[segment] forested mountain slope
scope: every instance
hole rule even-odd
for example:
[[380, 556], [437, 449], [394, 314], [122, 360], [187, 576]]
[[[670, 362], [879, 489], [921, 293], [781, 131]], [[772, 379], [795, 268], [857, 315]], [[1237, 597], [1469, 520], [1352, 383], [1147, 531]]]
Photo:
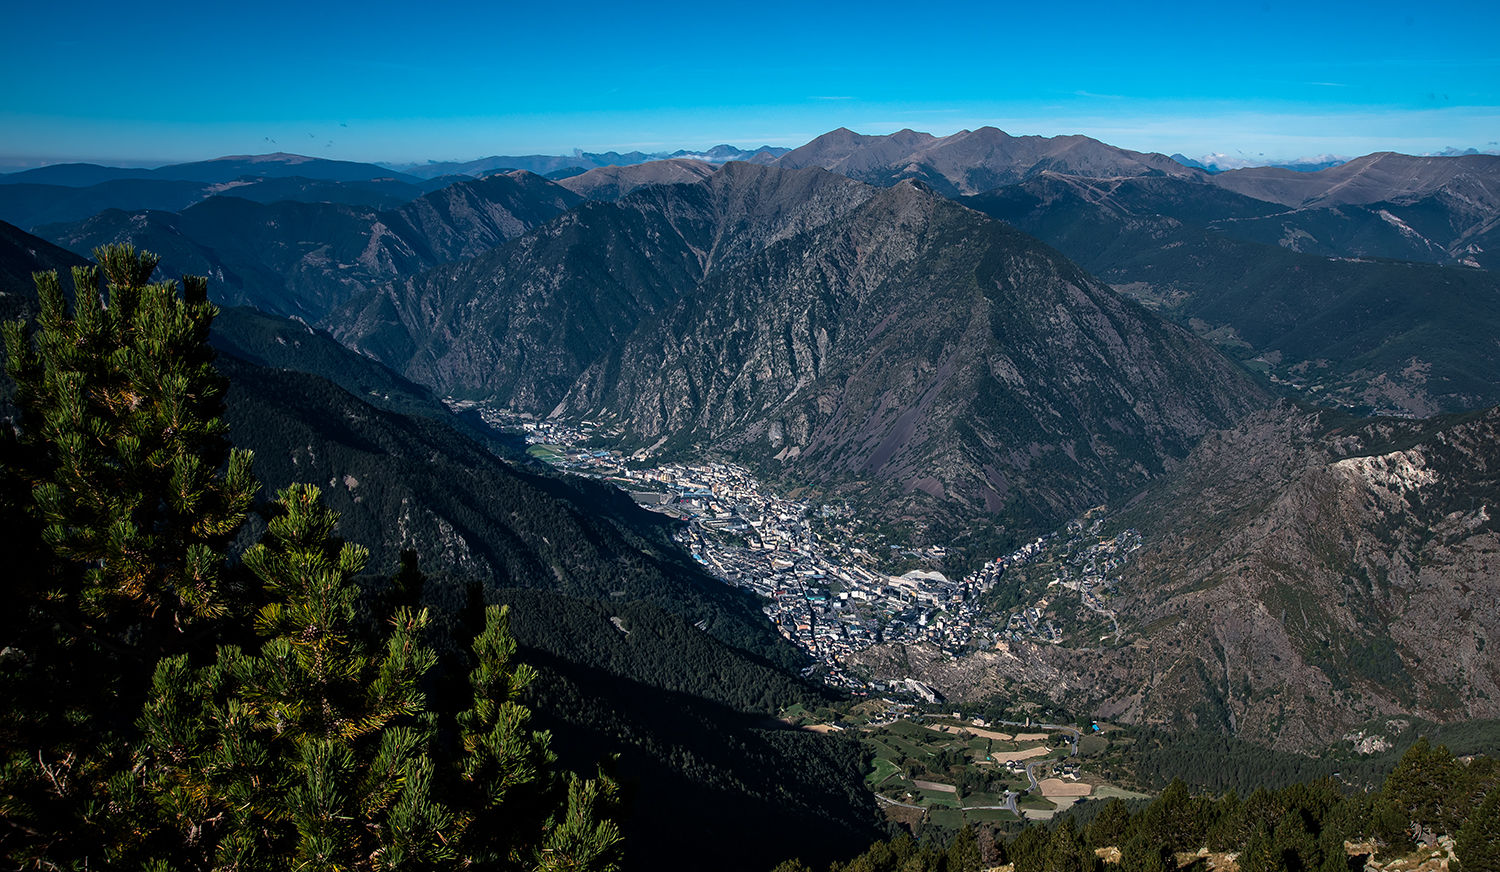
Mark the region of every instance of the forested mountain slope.
[[1314, 220], [1307, 215], [1283, 215], [1275, 205], [1176, 179], [1086, 179], [1049, 175], [964, 200], [971, 206], [1045, 240], [1118, 289], [1183, 323], [1231, 354], [1314, 397], [1362, 410], [1421, 415], [1481, 407], [1500, 401], [1500, 348], [1489, 340], [1500, 327], [1500, 280], [1487, 270], [1423, 263], [1366, 260], [1299, 252], [1300, 244], [1275, 245], [1254, 241], [1253, 226]]
[[580, 197], [530, 173], [513, 173], [455, 183], [389, 210], [332, 202], [256, 202], [234, 196], [235, 188], [177, 212], [108, 210], [82, 221], [39, 228], [37, 233], [81, 255], [103, 244], [128, 243], [161, 255], [163, 275], [197, 274], [209, 276], [215, 301], [232, 305], [251, 305], [273, 313], [294, 315], [316, 322], [361, 291], [447, 263], [477, 255], [571, 208]]

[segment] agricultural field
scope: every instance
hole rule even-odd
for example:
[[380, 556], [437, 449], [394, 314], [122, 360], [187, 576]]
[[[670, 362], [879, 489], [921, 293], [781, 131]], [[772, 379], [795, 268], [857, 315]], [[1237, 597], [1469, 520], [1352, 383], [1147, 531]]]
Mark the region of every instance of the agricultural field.
[[1017, 732], [1001, 726], [981, 726], [953, 718], [913, 715], [882, 721], [874, 709], [861, 713], [844, 712], [843, 727], [857, 732], [873, 754], [866, 782], [892, 818], [908, 819], [920, 810], [927, 823], [946, 828], [971, 823], [1045, 819], [1078, 803], [1109, 796], [1141, 796], [1108, 784], [1088, 768], [1087, 759], [1099, 757], [1111, 748], [1109, 734], [1081, 736], [1077, 741], [1077, 757], [1073, 752], [1073, 734], [1030, 729]]
[[866, 783], [889, 802], [925, 808], [927, 821], [938, 826], [955, 828], [970, 823], [1016, 820], [1014, 796], [1030, 788], [1026, 774], [1003, 764], [1014, 757], [1039, 758], [1056, 753], [1046, 745], [1046, 734], [1022, 737], [1027, 741], [1016, 741], [1014, 734], [945, 721], [899, 719], [888, 723], [868, 724], [861, 728], [862, 739], [874, 754]]

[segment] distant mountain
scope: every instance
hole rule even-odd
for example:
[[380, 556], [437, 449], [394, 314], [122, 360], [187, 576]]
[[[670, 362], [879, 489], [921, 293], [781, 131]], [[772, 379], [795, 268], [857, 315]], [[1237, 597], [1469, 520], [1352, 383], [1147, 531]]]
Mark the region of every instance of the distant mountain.
[[1496, 247], [1500, 242], [1500, 156], [1420, 157], [1384, 154], [1368, 156], [1322, 172], [1289, 177], [1264, 173], [1254, 176], [1232, 173], [1214, 177], [1214, 184], [1294, 208], [1256, 221], [1227, 221], [1214, 224], [1215, 228], [1235, 237], [1277, 244], [1294, 250], [1340, 257], [1382, 257], [1492, 268], [1499, 263]]
[[68, 186], [22, 183], [0, 185], [0, 219], [30, 230], [48, 224], [76, 221], [87, 218], [107, 209], [127, 209], [133, 211], [177, 211], [205, 198], [207, 186], [200, 182], [151, 179], [117, 179], [87, 186]]
[[1134, 487], [1182, 455], [1196, 437], [1264, 401], [1261, 392], [1202, 344], [1142, 312], [1035, 242], [910, 183], [884, 192], [816, 170], [790, 171], [732, 162], [697, 184], [643, 187], [613, 203], [590, 203], [483, 257], [378, 290], [334, 330], [341, 339], [444, 393], [487, 399], [520, 411], [617, 420], [636, 441], [730, 453], [766, 471], [863, 494], [892, 513], [973, 515], [1006, 511], [1016, 518], [1051, 518]]
[[1029, 136], [1014, 137], [991, 126], [972, 131], [966, 130], [940, 138], [906, 129], [887, 136], [867, 136], [842, 128], [823, 135], [775, 160], [775, 165], [786, 168], [821, 167], [873, 185], [884, 186], [905, 179], [917, 179], [950, 196], [982, 192], [1021, 181], [1044, 172], [1097, 177], [1163, 175], [1190, 177], [1201, 174], [1163, 155], [1140, 153], [1117, 148], [1081, 135], [1051, 137]]
[[[553, 218], [578, 204], [580, 199], [564, 187], [527, 172], [515, 172], [455, 183], [404, 205], [381, 222], [388, 232], [400, 234], [415, 251], [434, 263], [446, 263], [476, 256]], [[372, 237], [380, 234], [380, 230], [372, 230]]]
[[229, 156], [203, 161], [167, 165], [152, 169], [106, 167], [90, 164], [62, 164], [0, 175], [0, 185], [24, 183], [84, 187], [118, 179], [155, 179], [212, 183], [229, 182], [246, 177], [263, 178], [297, 177], [336, 182], [367, 181], [387, 179], [416, 185], [421, 180], [372, 164], [326, 159], [286, 153]]
[[1418, 157], [1388, 152], [1381, 152], [1354, 159], [1334, 167], [1311, 173], [1268, 167], [1247, 168], [1217, 174], [1211, 177], [1212, 184], [1249, 196], [1293, 207], [1353, 205], [1418, 198], [1432, 194], [1457, 181], [1476, 178], [1493, 182], [1500, 177], [1500, 155], [1474, 155], [1455, 157]]
[[698, 182], [717, 171], [714, 165], [697, 159], [674, 158], [620, 167], [600, 167], [559, 181], [560, 185], [587, 199], [596, 200], [616, 200], [645, 185]]
[[[230, 197], [214, 197], [184, 209], [181, 213], [105, 211], [85, 221], [39, 228], [39, 234], [81, 254], [105, 244], [129, 243], [162, 256], [161, 275], [195, 274], [209, 276], [212, 300], [226, 305], [248, 305], [279, 314], [293, 314], [312, 320], [366, 282], [377, 281], [395, 265], [419, 269], [419, 259], [406, 249], [399, 250], [399, 261], [381, 247], [369, 245], [379, 212], [340, 205], [290, 203], [262, 204]], [[372, 256], [360, 262], [367, 249]]]
[[[1389, 222], [1360, 207], [1288, 212], [1285, 207], [1189, 180], [1152, 177], [1095, 180], [1048, 174], [1021, 184], [964, 200], [967, 204], [1045, 240], [1117, 288], [1185, 324], [1240, 359], [1325, 401], [1384, 412], [1421, 415], [1486, 406], [1500, 401], [1500, 349], [1488, 340], [1500, 327], [1500, 282], [1493, 273], [1473, 269], [1325, 256], [1334, 249], [1314, 248], [1318, 256], [1295, 251], [1324, 239], [1357, 240], [1332, 232], [1340, 228], [1390, 228]], [[1387, 246], [1383, 251], [1421, 254], [1407, 233], [1364, 237]], [[1433, 216], [1420, 225], [1435, 235], [1445, 218]]]
[[153, 169], [112, 167], [86, 163], [66, 163], [46, 166], [9, 173], [0, 173], [0, 185], [27, 184], [72, 187], [86, 187], [110, 181], [125, 179], [144, 179], [155, 178]]
[[754, 150], [746, 150], [722, 143], [703, 152], [693, 152], [686, 150], [680, 150], [669, 155], [670, 158], [686, 158], [716, 164], [732, 161], [746, 161], [754, 163], [770, 163], [783, 154], [787, 153], [791, 149], [780, 147], [763, 146]]
[[0, 219], [28, 228], [86, 219], [110, 208], [126, 211], [164, 211], [175, 212], [213, 196], [227, 195], [262, 203], [286, 201], [334, 203], [392, 209], [455, 181], [451, 178], [411, 184], [393, 179], [340, 182], [291, 176], [269, 177], [243, 177], [225, 183], [159, 179], [119, 179], [81, 187], [16, 183], [0, 186]]
[[105, 243], [128, 242], [161, 255], [164, 274], [207, 274], [214, 300], [233, 305], [252, 305], [270, 312], [297, 315], [316, 322], [361, 290], [481, 253], [570, 208], [580, 199], [567, 190], [527, 172], [460, 182], [430, 193], [390, 211], [337, 204], [284, 202], [264, 204], [229, 196], [215, 196], [176, 213], [107, 211], [82, 222], [38, 228], [43, 235], [81, 254]]
[[[495, 173], [522, 170], [544, 176], [560, 171], [577, 169], [586, 170], [601, 166], [639, 163], [651, 158], [638, 152], [628, 156], [616, 155], [590, 155], [581, 152], [565, 156], [555, 155], [491, 156], [468, 161], [429, 162], [420, 164], [396, 164], [392, 168], [423, 178], [447, 175], [478, 177]], [[618, 159], [613, 161], [607, 160], [611, 156]]]
[[248, 176], [265, 178], [294, 177], [343, 182], [389, 179], [415, 185], [420, 180], [373, 164], [317, 158], [287, 153], [228, 156], [205, 161], [169, 165], [153, 170], [153, 176], [158, 178], [213, 182], [228, 182]]
[[499, 171], [524, 170], [546, 176], [575, 168], [581, 171], [606, 167], [621, 167], [670, 159], [688, 159], [714, 164], [735, 161], [769, 163], [789, 149], [764, 146], [754, 150], [746, 150], [728, 145], [718, 145], [704, 152], [677, 151], [670, 153], [617, 152], [591, 153], [576, 151], [570, 155], [492, 156], [464, 162], [430, 162], [422, 164], [393, 164], [392, 168], [424, 178], [446, 174], [479, 176]]
[[1286, 169], [1301, 172], [1313, 172], [1338, 166], [1344, 164], [1349, 159], [1330, 155], [1323, 155], [1287, 161], [1259, 161], [1222, 154], [1211, 154], [1194, 159], [1175, 152], [1170, 158], [1185, 166], [1204, 170], [1211, 173], [1262, 166]]

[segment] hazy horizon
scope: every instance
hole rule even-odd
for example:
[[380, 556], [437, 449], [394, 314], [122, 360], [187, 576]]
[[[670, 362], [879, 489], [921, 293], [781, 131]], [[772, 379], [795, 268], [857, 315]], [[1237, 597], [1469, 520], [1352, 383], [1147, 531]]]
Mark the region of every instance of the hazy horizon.
[[458, 2], [414, 10], [406, 5], [268, 2], [251, 8], [173, 2], [129, 6], [85, 1], [64, 17], [34, 3], [11, 9], [0, 42], [0, 70], [11, 85], [0, 97], [0, 165], [11, 169], [60, 162], [154, 165], [280, 151], [364, 162], [413, 163], [511, 155], [773, 145], [792, 148], [839, 126], [874, 135], [909, 128], [941, 135], [991, 125], [1016, 135], [1084, 134], [1122, 148], [1192, 157], [1221, 153], [1263, 161], [1390, 151], [1424, 154], [1451, 149], [1500, 150], [1500, 8], [1475, 0], [1422, 8], [1391, 2], [1194, 7], [1191, 12], [1151, 15], [1102, 2], [1076, 3], [1065, 10], [936, 4], [921, 7], [873, 2], [757, 12], [712, 5], [626, 14], [618, 6], [583, 2], [558, 10]]
[[[637, 151], [649, 154], [667, 154], [679, 151], [706, 152], [715, 146], [728, 145], [748, 151], [781, 143], [747, 141], [733, 142], [720, 139], [707, 144], [672, 145], [660, 143], [635, 143], [586, 149], [575, 147], [545, 151], [534, 151], [498, 149], [468, 155], [418, 159], [368, 159], [319, 154], [313, 149], [303, 150], [269, 148], [259, 151], [213, 153], [173, 158], [152, 158], [64, 156], [58, 158], [0, 156], [0, 174], [58, 164], [83, 163], [117, 167], [150, 169], [170, 165], [235, 157], [247, 157], [281, 153], [322, 159], [347, 160], [396, 167], [413, 167], [425, 164], [472, 161], [495, 156], [565, 156], [581, 152], [600, 154], [612, 152], [623, 154]], [[1487, 147], [1451, 145], [1428, 151], [1404, 150], [1397, 148], [1373, 148], [1355, 153], [1324, 152], [1301, 154], [1250, 153], [1242, 150], [1219, 150], [1197, 153], [1173, 149], [1135, 148], [1095, 136], [1110, 145], [1139, 151], [1181, 156], [1195, 161], [1216, 158], [1224, 168], [1281, 164], [1329, 159], [1347, 160], [1380, 151], [1395, 151], [1416, 155], [1454, 156], [1469, 153], [1500, 154], [1496, 142], [1485, 143]], [[1005, 130], [1010, 136], [1065, 136], [1072, 134]], [[894, 133], [896, 129], [875, 132], [855, 129], [856, 134], [879, 135]], [[828, 132], [824, 131], [803, 141], [780, 147], [794, 148]], [[961, 132], [956, 130], [943, 133], [919, 129], [939, 137]]]

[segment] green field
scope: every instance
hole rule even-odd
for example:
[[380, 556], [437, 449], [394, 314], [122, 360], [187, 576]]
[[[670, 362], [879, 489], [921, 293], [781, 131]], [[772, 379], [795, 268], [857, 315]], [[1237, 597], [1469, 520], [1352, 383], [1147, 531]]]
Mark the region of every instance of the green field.
[[548, 463], [555, 463], [562, 459], [563, 453], [560, 449], [555, 446], [540, 444], [533, 444], [527, 447], [527, 455]]
[[885, 757], [877, 756], [873, 762], [873, 771], [867, 777], [867, 782], [873, 786], [877, 786], [893, 775], [901, 773], [900, 767]]
[[1096, 786], [1093, 794], [1096, 798], [1107, 799], [1111, 798], [1130, 799], [1149, 799], [1150, 795], [1124, 789], [1111, 785], [1106, 784]]
[[997, 809], [966, 809], [963, 813], [964, 818], [971, 823], [978, 823], [1008, 821], [1013, 821], [1017, 820], [1016, 816], [1008, 811]]
[[999, 805], [1003, 803], [1003, 796], [998, 794], [979, 792], [975, 792], [964, 795], [962, 802], [966, 808], [973, 806], [988, 806]]
[[957, 830], [964, 825], [965, 813], [955, 808], [931, 808], [928, 813], [929, 820], [933, 823], [948, 829]]
[[917, 798], [914, 803], [931, 808], [951, 808], [956, 810], [960, 807], [957, 795], [952, 793], [937, 791], [918, 790], [916, 794]]

